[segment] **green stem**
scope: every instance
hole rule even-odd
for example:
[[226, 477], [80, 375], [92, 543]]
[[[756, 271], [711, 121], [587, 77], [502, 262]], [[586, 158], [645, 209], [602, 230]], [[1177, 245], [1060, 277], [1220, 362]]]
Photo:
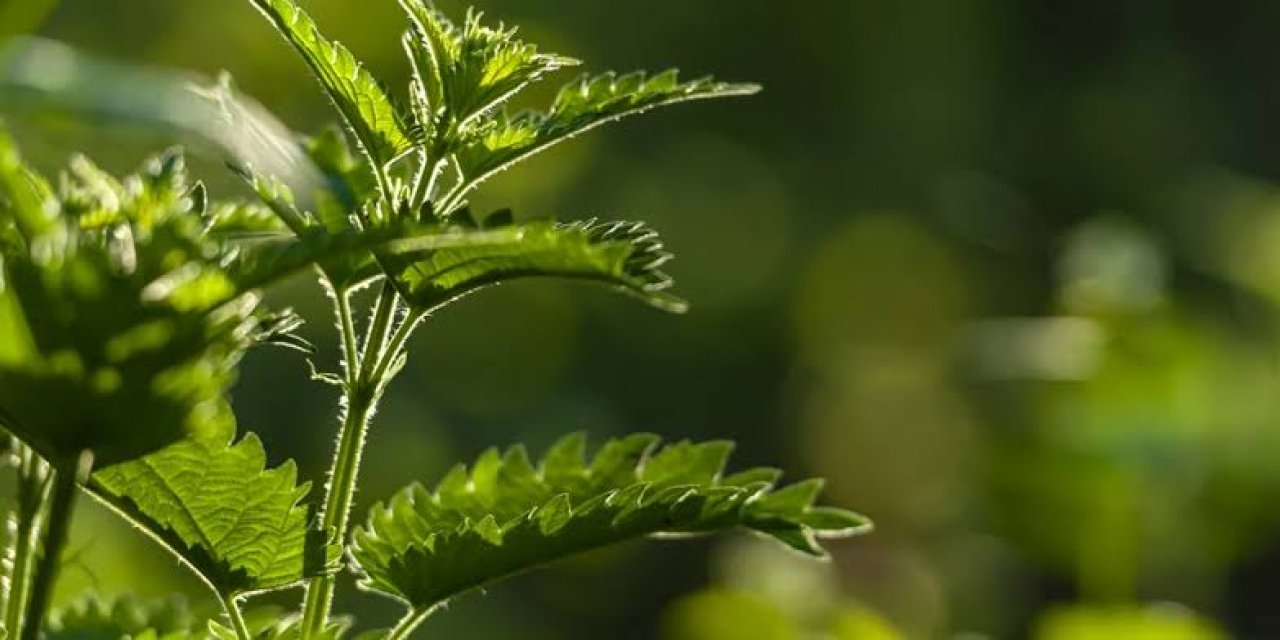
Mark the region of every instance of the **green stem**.
[[434, 608], [422, 610], [413, 610], [403, 617], [389, 633], [385, 640], [402, 640], [406, 638], [414, 631], [434, 612]]
[[[358, 347], [349, 297], [345, 291], [335, 291], [338, 324], [342, 328], [347, 380], [344, 393], [345, 414], [330, 474], [322, 520], [323, 528], [344, 545], [347, 537], [366, 435], [382, 383], [362, 376], [365, 367]], [[304, 638], [314, 637], [322, 632], [329, 618], [336, 582], [334, 576], [326, 575], [312, 580], [308, 585], [303, 607], [302, 633]], [[394, 290], [387, 286], [379, 302], [379, 310], [375, 310], [366, 339], [364, 359], [374, 360], [371, 371], [386, 370], [375, 361], [380, 361], [378, 345], [382, 344], [393, 320], [395, 297]]]
[[421, 321], [427, 314], [421, 311], [415, 311], [404, 319], [394, 334], [388, 342], [384, 351], [384, 355], [376, 365], [369, 379], [380, 383], [384, 383], [390, 367]]
[[252, 635], [249, 630], [244, 617], [235, 596], [229, 596], [223, 599], [224, 608], [231, 622], [234, 631], [239, 640], [252, 640]]
[[371, 378], [375, 364], [382, 359], [388, 333], [393, 320], [393, 315], [398, 302], [398, 296], [393, 286], [388, 281], [384, 281], [382, 285], [364, 342], [364, 350], [362, 354], [359, 380], [366, 383], [375, 382], [377, 378]]
[[469, 190], [470, 186], [464, 178], [447, 193], [440, 201], [438, 212], [444, 214], [451, 212], [461, 203], [466, 194]]
[[49, 511], [49, 524], [44, 543], [44, 549], [36, 568], [21, 634], [22, 640], [36, 640], [40, 638], [45, 615], [51, 603], [52, 594], [61, 566], [61, 554], [67, 542], [79, 484], [87, 480], [92, 467], [93, 457], [91, 452], [85, 450], [73, 464], [54, 471], [53, 493]]
[[4, 626], [15, 637], [23, 627], [23, 616], [30, 591], [35, 559], [38, 557], [40, 533], [43, 527], [43, 514], [50, 495], [52, 476], [48, 474], [43, 462], [27, 447], [19, 444], [21, 461], [18, 470], [18, 502], [13, 524], [17, 533], [8, 551], [11, 562], [7, 597], [4, 613]]
[[350, 293], [346, 290], [330, 286], [330, 290], [335, 299], [336, 312], [342, 337], [343, 351], [343, 364], [346, 375], [348, 386], [354, 386], [360, 369], [359, 354], [354, 318], [351, 307]]

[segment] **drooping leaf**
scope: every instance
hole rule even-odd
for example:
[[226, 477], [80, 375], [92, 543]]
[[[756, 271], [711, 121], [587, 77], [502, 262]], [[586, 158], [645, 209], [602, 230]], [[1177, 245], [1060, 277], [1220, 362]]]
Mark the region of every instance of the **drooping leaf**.
[[252, 0], [254, 4], [301, 55], [320, 82], [371, 161], [379, 165], [385, 164], [411, 148], [411, 142], [404, 130], [402, 117], [375, 77], [340, 43], [324, 37], [308, 14], [292, 0]]
[[52, 613], [49, 625], [43, 636], [46, 640], [120, 640], [129, 638], [140, 640], [196, 640], [200, 636], [193, 632], [196, 621], [185, 600], [177, 596], [163, 600], [148, 601], [130, 596], [107, 598], [91, 594], [82, 597], [67, 606]]
[[759, 469], [728, 477], [722, 474], [733, 445], [723, 442], [696, 444], [684, 442], [656, 450], [657, 436], [639, 435], [609, 442], [587, 463], [585, 437], [578, 433], [557, 443], [536, 468], [520, 446], [500, 455], [495, 449], [483, 454], [471, 470], [454, 468], [432, 492], [416, 483], [373, 509], [367, 524], [355, 532], [352, 553], [362, 575], [362, 587], [403, 601], [416, 611], [426, 611], [458, 595], [526, 570], [576, 553], [635, 538], [658, 534], [701, 534], [739, 527], [769, 535], [806, 554], [823, 555], [817, 537], [842, 537], [866, 531], [868, 521], [853, 513], [828, 509], [819, 512], [811, 505], [820, 482], [810, 481], [775, 491], [776, 470]]
[[691, 101], [754, 94], [760, 90], [756, 85], [723, 83], [707, 77], [682, 83], [674, 69], [651, 76], [639, 71], [620, 76], [613, 73], [582, 77], [562, 88], [547, 112], [525, 111], [515, 115], [500, 114], [486, 131], [457, 154], [460, 169], [470, 185], [475, 186], [514, 164], [559, 143], [602, 125], [660, 107]]
[[621, 222], [603, 223], [594, 221], [567, 223], [540, 221], [516, 224], [508, 220], [501, 220], [485, 229], [475, 231], [477, 242], [473, 245], [398, 256], [384, 256], [382, 263], [408, 301], [422, 309], [431, 309], [483, 288], [520, 278], [548, 276], [600, 282], [636, 296], [654, 306], [668, 311], [681, 312], [686, 308], [684, 302], [667, 293], [673, 280], [660, 269], [670, 258], [657, 234], [642, 223]]
[[268, 470], [261, 442], [252, 433], [234, 444], [235, 429], [229, 408], [222, 406], [216, 410], [219, 432], [208, 437], [187, 439], [143, 458], [104, 468], [91, 476], [90, 493], [126, 517], [174, 553], [222, 597], [279, 589], [298, 584], [302, 579], [331, 570], [339, 549], [329, 545], [325, 534], [313, 527], [308, 507], [302, 501], [309, 490], [309, 483], [297, 484], [297, 470], [292, 461]]
[[470, 122], [488, 113], [524, 88], [551, 72], [579, 63], [575, 60], [557, 55], [541, 53], [536, 46], [516, 39], [516, 28], [484, 26], [481, 12], [470, 10], [462, 26], [457, 26], [421, 0], [399, 0], [413, 24], [408, 41], [408, 49], [414, 65], [416, 81], [423, 90], [425, 103], [432, 106], [431, 115], [444, 115], [445, 122], [428, 121], [419, 123], [424, 130], [436, 130], [448, 135], [455, 135]]

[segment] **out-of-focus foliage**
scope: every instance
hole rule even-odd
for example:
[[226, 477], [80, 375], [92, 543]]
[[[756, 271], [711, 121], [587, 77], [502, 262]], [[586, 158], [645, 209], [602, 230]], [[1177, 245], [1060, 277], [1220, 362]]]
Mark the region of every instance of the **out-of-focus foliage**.
[[840, 591], [831, 568], [798, 562], [797, 558], [749, 540], [730, 544], [714, 566], [716, 585], [677, 601], [664, 613], [662, 637], [666, 640], [711, 640], [730, 637], [751, 640], [899, 640], [906, 636], [880, 615], [864, 605], [848, 602]]
[[128, 597], [106, 600], [87, 596], [54, 613], [46, 637], [52, 640], [118, 640], [125, 638], [156, 640], [185, 640], [196, 637], [191, 631], [195, 625], [195, 617], [181, 598], [150, 602]]
[[[214, 428], [211, 407], [221, 401], [237, 362], [258, 335], [258, 297], [240, 292], [220, 261], [216, 244], [208, 241], [178, 154], [154, 159], [141, 173], [119, 182], [81, 157], [72, 162], [58, 189], [23, 164], [8, 136], [0, 138], [0, 241], [3, 245], [3, 280], [0, 299], [5, 332], [0, 342], [0, 404], [4, 425], [56, 466], [70, 463], [83, 451], [91, 451], [101, 466], [139, 457], [193, 434], [206, 434]], [[49, 403], [50, 398], [78, 398], [75, 403]]]
[[39, 26], [42, 22], [57, 5], [58, 0], [1, 0], [0, 5], [0, 38], [6, 38], [24, 33]]
[[1155, 606], [1143, 608], [1123, 608], [1089, 607], [1067, 608], [1048, 613], [1040, 623], [1035, 637], [1039, 640], [1086, 640], [1096, 638], [1123, 638], [1127, 640], [1225, 640], [1228, 636], [1211, 622], [1175, 606]]

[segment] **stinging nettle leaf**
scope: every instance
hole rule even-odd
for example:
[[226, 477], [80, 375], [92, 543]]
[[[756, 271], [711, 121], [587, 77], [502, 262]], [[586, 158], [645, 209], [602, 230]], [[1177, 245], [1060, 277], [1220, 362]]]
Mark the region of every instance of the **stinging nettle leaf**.
[[313, 525], [308, 507], [303, 502], [310, 484], [297, 484], [297, 471], [292, 461], [268, 470], [261, 442], [252, 433], [234, 444], [235, 426], [228, 407], [221, 408], [220, 432], [209, 437], [188, 439], [140, 459], [104, 468], [93, 475], [88, 488], [93, 496], [116, 510], [181, 558], [222, 597], [280, 589], [298, 584], [302, 579], [330, 571], [339, 553]]
[[657, 308], [677, 313], [686, 310], [685, 303], [666, 292], [674, 282], [661, 268], [670, 258], [657, 233], [642, 223], [620, 222], [604, 223], [593, 221], [566, 223], [535, 221], [473, 231], [476, 243], [469, 245], [463, 241], [449, 248], [420, 252], [406, 251], [382, 256], [380, 261], [400, 291], [411, 304], [422, 309], [433, 309], [484, 288], [517, 279], [532, 277], [556, 277], [592, 281], [605, 284], [637, 297]]
[[255, 5], [302, 56], [322, 85], [369, 158], [375, 165], [384, 165], [411, 148], [412, 144], [404, 129], [402, 116], [375, 77], [340, 43], [324, 37], [308, 14], [292, 0], [251, 0]]
[[[470, 123], [484, 116], [529, 85], [547, 74], [580, 63], [570, 58], [540, 52], [536, 46], [516, 39], [517, 30], [500, 25], [495, 28], [483, 25], [481, 12], [470, 9], [462, 26], [457, 26], [421, 0], [398, 0], [414, 24], [405, 43], [415, 70], [415, 82], [422, 88], [424, 104], [431, 109], [417, 109], [419, 127], [446, 135], [456, 134]], [[434, 122], [437, 112], [446, 116], [447, 122]]]
[[684, 442], [658, 449], [656, 436], [638, 435], [607, 442], [589, 463], [585, 457], [585, 437], [577, 433], [558, 442], [536, 466], [520, 446], [501, 454], [492, 449], [481, 456], [468, 474], [465, 466], [450, 471], [433, 492], [416, 483], [373, 509], [366, 525], [355, 532], [352, 555], [362, 576], [361, 587], [403, 601], [416, 612], [427, 612], [457, 596], [523, 571], [573, 554], [640, 537], [679, 534], [703, 534], [741, 527], [767, 535], [805, 553], [824, 555], [816, 538], [849, 536], [867, 531], [869, 522], [850, 512], [813, 506], [815, 482], [810, 481], [774, 492], [774, 470], [753, 470], [724, 479], [723, 470], [732, 445], [721, 441], [701, 444]]
[[613, 72], [583, 77], [562, 87], [550, 108], [546, 112], [526, 111], [513, 115], [502, 113], [495, 118], [489, 128], [457, 154], [459, 168], [467, 180], [468, 188], [472, 188], [513, 165], [555, 145], [600, 126], [661, 107], [698, 100], [751, 95], [761, 90], [758, 85], [725, 83], [706, 78], [680, 83], [677, 71], [670, 70], [651, 76], [639, 71], [619, 76]]

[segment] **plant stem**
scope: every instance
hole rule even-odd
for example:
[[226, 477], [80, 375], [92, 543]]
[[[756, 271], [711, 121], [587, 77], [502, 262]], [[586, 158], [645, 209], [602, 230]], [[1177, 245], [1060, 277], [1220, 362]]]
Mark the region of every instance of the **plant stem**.
[[93, 454], [85, 450], [74, 463], [55, 470], [52, 499], [49, 510], [49, 524], [43, 547], [43, 552], [37, 565], [32, 585], [31, 594], [24, 617], [24, 625], [20, 637], [24, 640], [39, 640], [45, 614], [51, 602], [52, 591], [61, 567], [61, 554], [66, 545], [79, 484], [87, 480], [93, 463]]
[[427, 313], [420, 311], [414, 311], [405, 318], [387, 344], [383, 356], [374, 369], [371, 375], [370, 380], [383, 382], [391, 365], [395, 360], [397, 355], [407, 342], [422, 319], [426, 317]]
[[249, 630], [244, 617], [235, 596], [229, 596], [223, 599], [224, 607], [229, 617], [236, 635], [239, 640], [252, 640], [252, 635]]
[[[367, 430], [382, 386], [381, 381], [364, 375], [365, 369], [370, 366], [369, 372], [386, 371], [381, 364], [382, 347], [394, 319], [395, 291], [386, 285], [383, 290], [366, 336], [363, 356], [357, 344], [354, 320], [347, 291], [335, 290], [336, 308], [338, 323], [342, 330], [347, 379], [344, 389], [345, 414], [330, 474], [322, 520], [324, 530], [332, 533], [340, 543], [345, 544], [350, 522], [350, 513], [356, 489]], [[302, 633], [304, 638], [313, 637], [323, 631], [329, 617], [336, 583], [333, 575], [319, 576], [308, 584], [303, 607]]]
[[359, 354], [354, 318], [351, 307], [350, 294], [346, 289], [329, 286], [335, 301], [336, 312], [342, 337], [343, 351], [343, 365], [349, 387], [354, 386], [360, 369]]
[[389, 633], [385, 640], [402, 640], [406, 638], [414, 631], [434, 612], [435, 608], [431, 608], [423, 610], [413, 610], [403, 617]]
[[43, 527], [43, 514], [50, 495], [52, 477], [47, 471], [42, 461], [25, 445], [19, 445], [21, 461], [17, 470], [18, 482], [17, 510], [13, 517], [12, 525], [17, 531], [8, 551], [11, 570], [4, 613], [4, 626], [15, 637], [23, 626], [23, 616], [30, 591], [34, 562], [38, 554], [40, 534]]
[[377, 378], [371, 378], [375, 364], [383, 358], [383, 352], [398, 301], [398, 296], [393, 286], [388, 282], [384, 281], [366, 334], [361, 362], [359, 380], [365, 383], [377, 382]]

